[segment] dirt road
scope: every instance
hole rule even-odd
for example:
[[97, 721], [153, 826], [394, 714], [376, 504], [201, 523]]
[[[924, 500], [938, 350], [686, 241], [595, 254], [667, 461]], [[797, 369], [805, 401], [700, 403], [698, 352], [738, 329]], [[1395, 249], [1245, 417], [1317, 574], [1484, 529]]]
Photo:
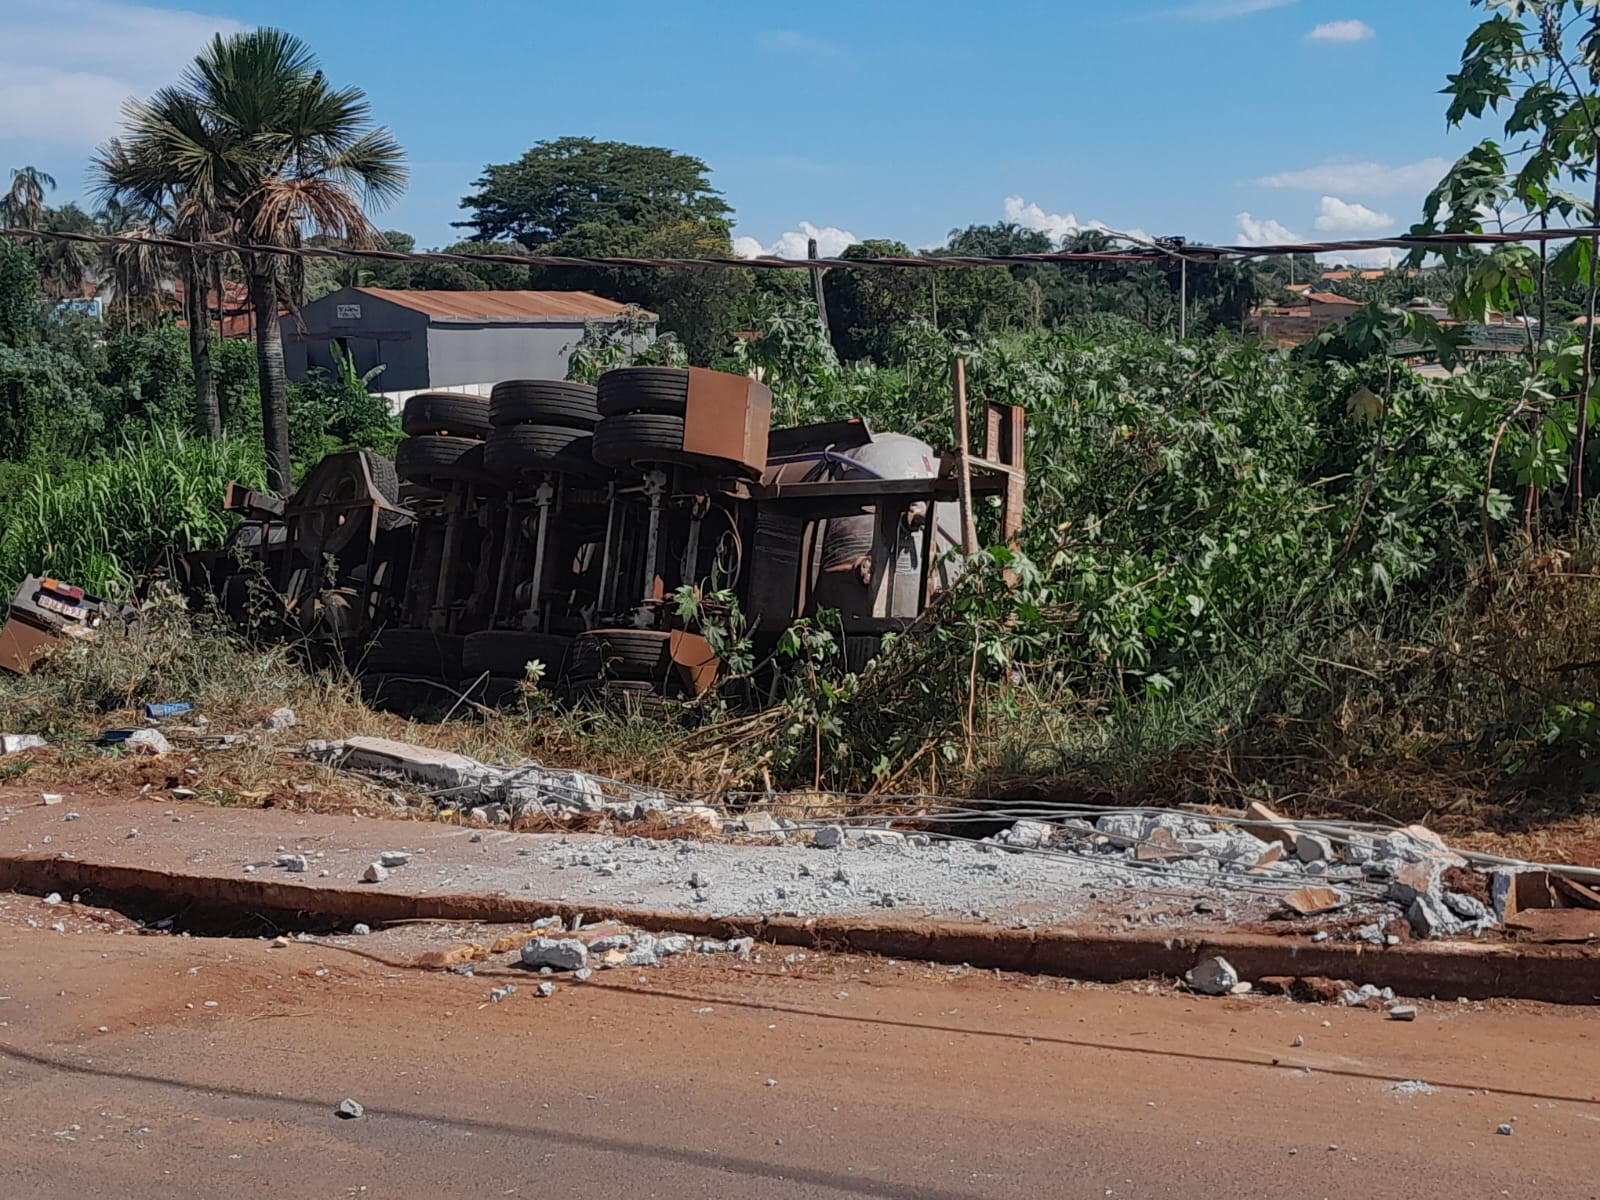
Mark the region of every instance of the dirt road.
[[[330, 943], [114, 935], [121, 918], [10, 896], [0, 908], [0, 1078], [7, 1116], [0, 1193], [49, 1200], [273, 1194], [277, 1197], [608, 1196], [1142, 1197], [1213, 1194], [1246, 1197], [1585, 1197], [1600, 1194], [1600, 1018], [1592, 1009], [1431, 1003], [1411, 1025], [1371, 1012], [1252, 998], [1218, 1000], [933, 967], [762, 950], [758, 963], [710, 961], [641, 973], [608, 971], [539, 999], [536, 975], [488, 963], [470, 978], [411, 969], [415, 949], [439, 932], [421, 927]], [[364, 1119], [339, 1121], [333, 1109], [346, 1096], [366, 1106]], [[510, 981], [518, 991], [491, 1005], [489, 990]], [[1438, 1090], [1394, 1088], [1421, 1079]]]

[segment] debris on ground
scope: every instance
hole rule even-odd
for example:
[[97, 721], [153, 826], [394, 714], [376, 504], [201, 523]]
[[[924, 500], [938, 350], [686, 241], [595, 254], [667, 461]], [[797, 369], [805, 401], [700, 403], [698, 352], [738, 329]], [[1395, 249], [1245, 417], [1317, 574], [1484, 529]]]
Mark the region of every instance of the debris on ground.
[[590, 950], [582, 941], [575, 939], [556, 939], [541, 935], [526, 944], [519, 954], [523, 965], [532, 968], [549, 967], [556, 970], [570, 971], [585, 967]]
[[1202, 994], [1217, 996], [1230, 994], [1235, 986], [1240, 982], [1237, 970], [1225, 959], [1218, 956], [1201, 960], [1185, 974], [1185, 981], [1191, 989]]
[[388, 877], [390, 871], [380, 862], [373, 862], [368, 865], [362, 874], [362, 882], [369, 883], [384, 882]]
[[1497, 1127], [1496, 1134], [1504, 1136], [1511, 1136], [1514, 1132], [1512, 1124], [1502, 1123]]
[[1414, 1005], [1392, 1005], [1388, 1011], [1388, 1015], [1391, 1020], [1407, 1022], [1415, 1021], [1418, 1010]]
[[49, 747], [49, 742], [41, 736], [32, 734], [0, 734], [0, 755], [14, 754], [36, 749], [44, 749]]
[[346, 1098], [340, 1102], [335, 1111], [337, 1116], [342, 1119], [358, 1119], [364, 1117], [364, 1107], [354, 1099]]
[[1438, 1093], [1438, 1088], [1421, 1080], [1406, 1080], [1392, 1083], [1387, 1086], [1387, 1090], [1393, 1094], [1406, 1096], [1427, 1095], [1434, 1095]]

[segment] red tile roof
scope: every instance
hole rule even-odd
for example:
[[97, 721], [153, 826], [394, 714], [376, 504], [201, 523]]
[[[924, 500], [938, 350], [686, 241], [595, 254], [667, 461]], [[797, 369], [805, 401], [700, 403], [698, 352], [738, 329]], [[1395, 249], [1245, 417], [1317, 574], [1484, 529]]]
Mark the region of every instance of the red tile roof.
[[1311, 291], [1306, 293], [1307, 298], [1314, 304], [1360, 306], [1361, 302], [1356, 300], [1333, 293]]
[[[352, 290], [444, 320], [515, 322], [521, 320], [598, 319], [618, 317], [631, 307], [587, 292], [573, 291], [500, 290], [494, 291], [400, 290], [367, 287]], [[645, 319], [653, 319], [655, 314], [640, 310]]]

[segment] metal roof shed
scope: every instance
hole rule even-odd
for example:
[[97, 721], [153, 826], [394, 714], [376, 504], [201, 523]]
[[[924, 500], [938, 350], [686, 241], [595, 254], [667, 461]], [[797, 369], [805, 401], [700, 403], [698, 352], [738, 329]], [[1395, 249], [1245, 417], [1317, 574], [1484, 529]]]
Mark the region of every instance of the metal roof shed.
[[[631, 308], [587, 292], [545, 291], [448, 291], [346, 288], [321, 297], [281, 320], [288, 377], [302, 381], [315, 369], [334, 370], [332, 346], [337, 345], [352, 358], [359, 374], [383, 367], [371, 385], [398, 402], [418, 390], [447, 390], [485, 393], [494, 382], [514, 378], [564, 378], [571, 353], [590, 323], [615, 325]], [[647, 336], [654, 336], [655, 314], [636, 309], [647, 323]]]

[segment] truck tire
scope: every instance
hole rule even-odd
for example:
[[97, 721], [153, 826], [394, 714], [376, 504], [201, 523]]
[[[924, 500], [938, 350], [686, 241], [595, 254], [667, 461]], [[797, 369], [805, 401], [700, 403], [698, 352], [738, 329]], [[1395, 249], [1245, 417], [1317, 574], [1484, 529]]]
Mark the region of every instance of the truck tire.
[[490, 405], [483, 397], [439, 392], [422, 392], [405, 401], [401, 423], [403, 431], [410, 437], [444, 435], [482, 439], [490, 429]]
[[379, 634], [359, 660], [363, 673], [418, 676], [441, 679], [459, 679], [464, 675], [463, 656], [465, 638], [461, 635], [443, 634], [427, 630], [405, 629], [388, 629]]
[[682, 417], [686, 410], [688, 394], [689, 376], [687, 369], [662, 367], [636, 367], [618, 369], [605, 373], [599, 380], [596, 399], [599, 416], [608, 417], [632, 413], [648, 413]]
[[587, 431], [593, 429], [600, 419], [596, 404], [596, 389], [592, 386], [575, 382], [547, 380], [513, 380], [496, 384], [490, 393], [488, 423], [497, 428], [527, 424], [567, 427]]

